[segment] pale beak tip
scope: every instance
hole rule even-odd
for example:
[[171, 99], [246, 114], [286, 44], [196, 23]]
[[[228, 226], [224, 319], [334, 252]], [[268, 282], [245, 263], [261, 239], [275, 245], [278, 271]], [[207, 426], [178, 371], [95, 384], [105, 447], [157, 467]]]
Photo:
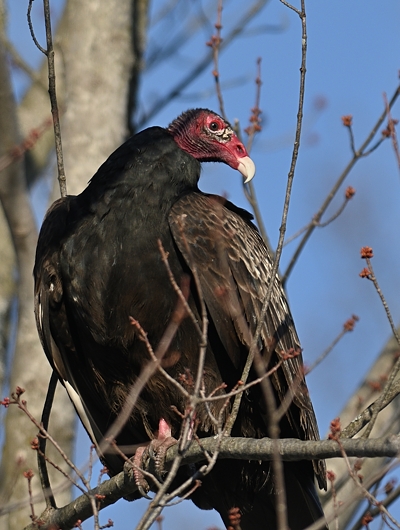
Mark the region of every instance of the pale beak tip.
[[256, 169], [253, 160], [248, 156], [247, 156], [240, 159], [239, 160], [238, 171], [243, 175], [245, 184], [249, 183], [251, 181], [255, 174]]

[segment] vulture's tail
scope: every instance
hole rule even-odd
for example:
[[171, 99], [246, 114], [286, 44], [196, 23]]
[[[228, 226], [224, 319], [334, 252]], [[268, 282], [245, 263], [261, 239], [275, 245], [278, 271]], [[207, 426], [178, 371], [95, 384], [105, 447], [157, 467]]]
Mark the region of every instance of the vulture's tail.
[[[314, 475], [311, 471], [310, 462], [284, 462], [284, 468], [288, 526], [290, 530], [303, 530], [319, 519], [324, 516], [314, 482]], [[252, 499], [251, 505], [246, 503], [241, 511], [240, 530], [277, 530], [276, 506], [277, 496], [269, 480], [265, 485]], [[215, 491], [213, 506], [220, 514], [226, 526], [230, 527], [230, 522], [227, 507], [229, 486], [226, 484], [226, 488], [220, 489], [219, 495]], [[233, 503], [241, 504], [238, 497]], [[321, 527], [327, 529], [326, 525]]]
[[[291, 530], [303, 530], [319, 519], [324, 516], [320, 502], [315, 487], [313, 478], [308, 474], [302, 475], [296, 468], [296, 464], [291, 464], [285, 463], [285, 472], [286, 494], [288, 526]], [[257, 495], [254, 501], [252, 509], [243, 513], [240, 526], [241, 530], [274, 530], [277, 528], [275, 503], [276, 503], [276, 496], [269, 493], [263, 489]]]

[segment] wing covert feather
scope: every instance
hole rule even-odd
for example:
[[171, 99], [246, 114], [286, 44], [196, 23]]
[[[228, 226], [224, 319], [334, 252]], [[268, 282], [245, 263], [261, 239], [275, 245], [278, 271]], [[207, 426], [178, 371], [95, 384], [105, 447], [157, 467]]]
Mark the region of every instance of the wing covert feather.
[[[192, 193], [183, 197], [173, 205], [169, 218], [170, 227], [176, 243], [189, 267], [196, 267], [200, 280], [203, 297], [222, 341], [235, 366], [243, 366], [245, 359], [238, 359], [238, 349], [233, 347], [235, 340], [248, 347], [258, 322], [270, 279], [272, 267], [272, 259], [257, 229], [240, 211], [230, 209], [230, 203], [223, 204], [220, 198], [199, 193]], [[271, 299], [268, 306], [261, 332], [260, 351], [274, 350], [278, 359], [280, 352], [301, 351], [300, 343], [280, 280], [275, 277]], [[284, 398], [288, 388], [295, 388], [294, 405], [298, 407], [300, 414], [300, 426], [288, 411], [288, 419], [301, 439], [319, 440], [319, 434], [314, 412], [303, 375], [303, 363], [301, 355], [284, 361], [281, 370], [275, 373], [272, 381], [280, 399]], [[320, 476], [321, 482], [325, 481], [323, 466], [318, 465], [316, 471]]]

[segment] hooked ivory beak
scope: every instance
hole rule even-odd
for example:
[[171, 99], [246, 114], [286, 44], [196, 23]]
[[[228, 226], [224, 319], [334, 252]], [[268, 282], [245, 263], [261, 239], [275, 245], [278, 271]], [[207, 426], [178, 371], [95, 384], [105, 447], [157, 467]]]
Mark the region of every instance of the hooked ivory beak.
[[251, 181], [255, 174], [255, 169], [256, 171], [255, 165], [251, 158], [248, 156], [238, 159], [239, 163], [237, 169], [244, 177], [244, 183], [247, 183], [246, 184]]

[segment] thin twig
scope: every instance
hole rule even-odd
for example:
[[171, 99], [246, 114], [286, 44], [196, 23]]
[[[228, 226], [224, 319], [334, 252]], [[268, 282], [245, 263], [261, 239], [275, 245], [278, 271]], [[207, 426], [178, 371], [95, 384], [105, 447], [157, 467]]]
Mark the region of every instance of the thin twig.
[[56, 156], [57, 160], [58, 176], [61, 198], [67, 195], [66, 180], [64, 167], [60, 125], [58, 103], [57, 105], [56, 84], [53, 43], [52, 38], [50, 10], [49, 0], [43, 0], [47, 49], [44, 49], [39, 43], [36, 38], [31, 18], [31, 11], [34, 0], [29, 0], [27, 14], [28, 24], [32, 39], [40, 51], [47, 57], [48, 67], [49, 88], [48, 88], [50, 99], [55, 141]]
[[388, 117], [388, 122], [387, 129], [382, 132], [385, 137], [388, 133], [392, 139], [392, 143], [397, 162], [399, 168], [400, 170], [400, 154], [396, 131], [395, 127], [399, 121], [392, 118], [390, 108], [388, 102], [386, 92], [383, 95]]
[[[266, 295], [261, 311], [255, 334], [254, 334], [245, 367], [241, 379], [246, 382], [253, 362], [257, 357], [259, 339], [264, 322], [265, 315], [269, 304], [277, 274], [284, 241], [292, 187], [300, 144], [303, 114], [305, 87], [307, 44], [307, 34], [305, 4], [305, 0], [301, 0], [301, 11], [295, 10], [300, 15], [302, 30], [302, 48], [300, 74], [300, 83], [298, 109], [295, 139], [288, 177], [279, 238]], [[279, 425], [272, 420], [273, 416], [269, 415], [271, 419], [269, 429], [274, 445], [274, 456], [272, 463], [277, 490], [276, 508], [277, 516], [277, 529], [286, 530], [288, 526], [286, 503], [286, 494], [284, 481], [282, 460], [278, 448]], [[261, 383], [267, 407], [273, 407], [274, 400], [270, 380], [266, 379]], [[295, 9], [284, 1], [283, 3], [292, 9]], [[235, 399], [240, 403], [241, 396]], [[259, 363], [255, 363], [255, 368], [259, 367]], [[238, 413], [239, 405], [237, 405], [236, 414]]]
[[31, 12], [33, 5], [33, 1], [35, 0], [29, 0], [28, 5], [27, 15], [28, 25], [32, 39], [37, 48], [45, 55], [47, 56], [48, 52], [48, 50], [44, 49], [39, 43], [36, 37], [31, 17]]
[[[162, 96], [157, 100], [153, 104], [149, 111], [142, 115], [136, 126], [139, 130], [153, 117], [173, 99], [180, 95], [204, 70], [206, 70], [213, 59], [212, 49], [205, 57], [198, 62], [168, 93]], [[248, 25], [266, 4], [269, 0], [256, 0], [240, 18], [240, 20], [230, 32], [225, 37], [220, 47], [220, 51], [225, 48], [244, 31]]]
[[[91, 489], [90, 485], [84, 476], [74, 464], [56, 441], [43, 426], [43, 425], [39, 423], [31, 413], [27, 407], [27, 402], [20, 397], [26, 391], [17, 386], [16, 392], [12, 393], [13, 402], [12, 403], [17, 405], [19, 409], [23, 411], [34, 425], [39, 429], [42, 436], [46, 437], [59, 453], [69, 467], [74, 471], [86, 488], [88, 490], [84, 493], [89, 497], [95, 524], [95, 530], [98, 530], [99, 526], [98, 519], [98, 511], [95, 500], [89, 493]], [[79, 487], [71, 478], [70, 480], [79, 488]]]
[[345, 194], [344, 200], [342, 204], [339, 208], [327, 221], [323, 222], [319, 222], [316, 220], [316, 216], [314, 216], [310, 223], [309, 223], [294, 234], [286, 239], [283, 246], [285, 246], [289, 244], [312, 226], [319, 228], [324, 228], [330, 224], [340, 216], [343, 212], [348, 203], [353, 197], [355, 194], [355, 189], [349, 185], [346, 189]]
[[[374, 484], [389, 472], [399, 465], [392, 461], [385, 465], [375, 473], [365, 478], [363, 483], [366, 489], [370, 488]], [[346, 496], [346, 500], [341, 502], [339, 506], [337, 515], [339, 515], [345, 511], [349, 506], [355, 502], [359, 502], [360, 498], [363, 496], [357, 487], [351, 494]], [[326, 529], [326, 525], [331, 523], [335, 517], [334, 513], [327, 517], [322, 517], [318, 520], [310, 525], [304, 530], [321, 530]], [[344, 448], [348, 456], [351, 456], [345, 446]], [[352, 455], [356, 457], [361, 455]]]
[[303, 16], [303, 12], [296, 8], [285, 0], [280, 0], [282, 4], [283, 4], [287, 7], [295, 12], [301, 17]]
[[[387, 507], [391, 505], [394, 501], [398, 499], [400, 495], [400, 486], [395, 487], [382, 501], [379, 501], [379, 505], [369, 509], [369, 513], [373, 518], [381, 513], [380, 505]], [[360, 518], [351, 530], [359, 530], [362, 528], [361, 519], [363, 518]]]
[[274, 373], [281, 367], [283, 360], [279, 360], [271, 369], [264, 373], [259, 377], [255, 379], [248, 383], [244, 384], [240, 380], [240, 384], [229, 392], [222, 395], [214, 396], [210, 395], [215, 392], [215, 390], [209, 395], [199, 400], [199, 402], [210, 402], [228, 398], [235, 396], [240, 393], [242, 393], [248, 389], [262, 382], [266, 378], [270, 377]]
[[165, 250], [162, 244], [161, 240], [158, 240], [158, 245], [162, 260], [166, 268], [169, 279], [170, 282], [182, 303], [188, 315], [191, 319], [200, 337], [202, 337], [202, 331], [199, 325], [198, 321], [193, 312], [187, 300], [187, 296], [185, 296], [181, 288], [178, 284], [173, 274], [169, 264], [168, 258], [168, 254]]
[[[335, 196], [344, 181], [358, 160], [362, 157], [367, 154], [366, 150], [382, 124], [387, 114], [387, 108], [385, 108], [383, 112], [360, 147], [355, 153], [339, 177], [329, 193], [315, 216], [315, 220], [319, 222], [322, 216]], [[284, 286], [292, 271], [295, 264], [300, 254], [314, 230], [316, 225], [312, 223], [307, 230], [294, 253], [284, 274], [282, 280]], [[400, 94], [400, 84], [396, 89], [387, 107], [391, 109]]]
[[43, 0], [46, 35], [47, 47], [47, 52], [44, 54], [47, 56], [48, 64], [49, 92], [51, 107], [51, 111], [53, 118], [56, 154], [59, 184], [61, 197], [65, 197], [67, 194], [66, 179], [63, 158], [62, 142], [61, 138], [60, 115], [57, 100], [54, 55], [51, 26], [50, 7], [49, 0]]
[[[400, 337], [394, 324], [392, 316], [386, 300], [378, 283], [371, 263], [372, 251], [369, 247], [364, 247], [361, 250], [361, 255], [366, 261], [370, 274], [368, 278], [372, 281], [379, 296], [386, 313], [387, 318], [391, 327], [394, 336], [399, 346], [400, 346]], [[392, 368], [382, 393], [377, 402], [384, 402], [397, 375], [400, 369], [400, 356]], [[379, 405], [374, 409], [372, 417], [362, 437], [368, 438], [376, 421], [379, 411]], [[365, 253], [366, 248], [369, 252]], [[368, 257], [370, 253], [370, 257]]]
[[139, 333], [139, 337], [145, 344], [147, 350], [150, 356], [158, 365], [158, 369], [169, 382], [175, 386], [183, 394], [185, 398], [189, 400], [191, 396], [183, 386], [164, 369], [160, 363], [158, 363], [158, 359], [148, 339], [147, 333], [145, 332], [140, 323], [132, 318], [130, 318], [131, 324], [137, 329]]
[[[37, 448], [38, 452], [45, 461], [56, 470], [61, 474], [62, 474], [67, 481], [78, 489], [84, 494], [86, 494], [86, 490], [76, 482], [76, 480], [67, 473], [59, 466], [54, 462], [48, 458], [45, 454], [41, 452], [39, 448]], [[32, 449], [36, 449], [36, 440], [38, 443], [40, 439], [43, 438], [43, 435], [39, 435], [38, 438], [33, 440], [31, 444]], [[43, 490], [44, 495], [47, 496], [47, 491]], [[51, 506], [51, 508], [56, 508], [56, 506]], [[89, 479], [87, 482], [89, 483]]]
[[[261, 90], [262, 81], [261, 78], [261, 58], [257, 58], [257, 73], [255, 81], [256, 87], [256, 95], [254, 107], [251, 109], [252, 113], [250, 119], [250, 125], [244, 130], [249, 135], [246, 148], [250, 154], [256, 133], [257, 135], [262, 129], [260, 116], [262, 112], [260, 108]], [[245, 185], [242, 180], [244, 193], [252, 209], [261, 235], [272, 257], [274, 255], [272, 248], [264, 223], [260, 210], [253, 182], [251, 181]], [[239, 122], [235, 125], [240, 139]]]
[[344, 438], [351, 438], [360, 431], [366, 425], [370, 422], [372, 417], [377, 408], [377, 412], [379, 412], [389, 405], [393, 400], [396, 397], [400, 394], [400, 380], [396, 380], [391, 386], [389, 390], [386, 395], [384, 401], [379, 398], [365, 409], [353, 420], [349, 423], [347, 427], [342, 430], [340, 436]]
[[385, 136], [380, 137], [377, 141], [371, 148], [360, 155], [360, 159], [362, 157], [366, 157], [378, 148], [383, 142], [386, 138]]
[[[295, 140], [287, 183], [280, 230], [280, 234], [274, 260], [270, 274], [270, 279], [267, 290], [251, 345], [246, 363], [242, 372], [241, 381], [246, 384], [255, 355], [258, 350], [258, 343], [266, 314], [271, 297], [273, 291], [282, 251], [287, 222], [288, 213], [295, 170], [299, 151], [303, 113], [305, 84], [307, 39], [305, 16], [302, 19], [302, 55], [300, 73], [300, 84], [298, 109]], [[232, 410], [231, 415], [228, 421], [230, 430], [232, 428], [237, 416], [241, 399], [240, 396], [235, 400]]]
[[358, 321], [358, 316], [354, 315], [344, 323], [342, 330], [332, 342], [321, 354], [312, 364], [305, 369], [305, 374], [309, 374], [313, 370], [325, 359], [346, 333], [354, 330], [355, 323]]
[[51, 126], [52, 122], [52, 118], [47, 118], [37, 127], [32, 129], [21, 143], [13, 147], [4, 155], [0, 159], [0, 172], [2, 171], [25, 154], [25, 152], [33, 148], [37, 142], [47, 129]]
[[260, 56], [257, 60], [257, 73], [255, 81], [256, 87], [256, 93], [255, 104], [253, 108], [251, 109], [252, 113], [250, 118], [250, 122], [249, 126], [245, 130], [245, 132], [248, 136], [248, 141], [246, 147], [247, 151], [250, 152], [255, 138], [256, 134], [260, 133], [262, 129], [260, 115], [261, 117], [262, 112], [260, 108], [261, 90], [262, 83], [261, 76], [261, 60]]
[[[182, 301], [178, 300], [175, 310], [161, 339], [154, 353], [156, 360], [151, 359], [142, 369], [134, 384], [131, 387], [123, 405], [117, 417], [104, 436], [98, 447], [99, 453], [104, 453], [110, 445], [110, 440], [116, 439], [123, 427], [129, 419], [141, 392], [151, 377], [156, 372], [174, 337], [180, 325], [181, 321], [185, 314], [185, 311], [182, 311]], [[130, 320], [133, 325], [136, 325], [136, 320], [130, 317]]]
[[[280, 428], [276, 413], [276, 408], [272, 384], [270, 379], [266, 379], [261, 382], [261, 387], [263, 394], [269, 420], [268, 427], [268, 432], [272, 442], [273, 452], [272, 465], [276, 497], [275, 506], [278, 530], [284, 530], [288, 529], [288, 520], [287, 507], [286, 488], [284, 476], [284, 470], [282, 458], [279, 449], [279, 444]], [[262, 372], [263, 364], [261, 357], [258, 353], [254, 360], [254, 365], [259, 375]]]
[[356, 155], [355, 142], [353, 130], [352, 125], [352, 123], [350, 123], [347, 127], [349, 132], [350, 140], [350, 147], [353, 155]]
[[[193, 276], [199, 300], [202, 323], [202, 332], [199, 344], [199, 353], [198, 366], [194, 388], [193, 394], [191, 398], [196, 400], [199, 396], [203, 374], [207, 346], [208, 328], [208, 324], [207, 309], [205, 304], [200, 280], [195, 262], [193, 259], [191, 250], [184, 232], [184, 222], [183, 218], [178, 219], [179, 224], [179, 228], [184, 245], [189, 258], [188, 264]], [[193, 423], [195, 411], [195, 406], [186, 419], [185, 427], [180, 445], [182, 451], [183, 451], [185, 442], [188, 438], [189, 432]]]
[[278, 424], [278, 423], [287, 412], [295, 397], [298, 389], [303, 379], [304, 375], [302, 372], [299, 372], [294, 379], [287, 391], [284, 397], [281, 401], [278, 408], [277, 406], [273, 413], [273, 417], [274, 421]]
[[348, 457], [340, 441], [338, 441], [339, 445], [341, 449], [342, 455], [347, 467], [349, 474], [353, 480], [354, 484], [362, 491], [364, 497], [373, 505], [379, 508], [381, 514], [386, 517], [398, 528], [400, 528], [400, 524], [387, 510], [384, 505], [377, 500], [365, 487], [360, 481], [356, 474], [351, 467]]
[[336, 478], [335, 474], [331, 471], [327, 470], [327, 478], [331, 484], [331, 488], [333, 501], [333, 510], [334, 514], [335, 530], [339, 530], [338, 504], [336, 489], [334, 483]]
[[[222, 395], [213, 395], [217, 392], [226, 388], [226, 384], [224, 383], [215, 389], [214, 388], [208, 396], [201, 392], [201, 397], [194, 398], [188, 391], [159, 364], [158, 369], [168, 381], [178, 389], [188, 401], [192, 398], [194, 405], [203, 403], [205, 404], [228, 399], [237, 395], [260, 383], [264, 379], [271, 376], [274, 373], [281, 367], [283, 360], [281, 359], [269, 370], [259, 377], [244, 385], [242, 382], [235, 387], [229, 392]], [[147, 334], [138, 321], [131, 318], [130, 321], [133, 326], [135, 326], [139, 333], [139, 337], [145, 344], [150, 357], [156, 362], [159, 362], [148, 339]]]
[[89, 452], [88, 470], [87, 474], [87, 478], [88, 482], [91, 482], [94, 461], [93, 452], [95, 448], [95, 445], [92, 444], [90, 447]]
[[[266, 314], [276, 279], [286, 231], [286, 225], [295, 170], [300, 144], [304, 99], [307, 49], [307, 34], [305, 8], [304, 0], [302, 0], [302, 11], [300, 15], [302, 26], [302, 50], [300, 74], [300, 87], [295, 140], [287, 183], [278, 244], [270, 276], [270, 280], [260, 314], [255, 333], [253, 337], [248, 355], [241, 379], [245, 384], [258, 351], [258, 343]], [[277, 496], [276, 505], [278, 528], [282, 530], [286, 530], [288, 526], [286, 504], [286, 499], [282, 460], [278, 450], [277, 439], [279, 435], [279, 427], [275, 422], [271, 422], [269, 426], [270, 433], [274, 443], [274, 456], [272, 463], [277, 489]], [[242, 395], [238, 395], [235, 399], [227, 425], [228, 432], [230, 432], [238, 414]], [[266, 399], [267, 408], [274, 403], [270, 381], [266, 378], [261, 385]], [[255, 363], [256, 370], [259, 363]]]
[[30, 516], [32, 521], [36, 521], [37, 519], [36, 515], [35, 514], [33, 498], [32, 489], [32, 479], [34, 475], [33, 471], [32, 470], [28, 470], [24, 472], [24, 476], [27, 480], [28, 484], [28, 489], [29, 503], [31, 512], [31, 516]]
[[34, 83], [43, 90], [43, 92], [47, 91], [47, 87], [44, 83], [37, 71], [31, 67], [28, 63], [21, 55], [16, 48], [12, 42], [5, 37], [4, 38], [0, 37], [4, 46], [11, 58], [12, 63], [24, 72], [32, 81]]
[[374, 284], [376, 290], [381, 300], [383, 306], [393, 334], [399, 346], [400, 346], [400, 337], [394, 324], [394, 322], [388, 305], [381, 289], [377, 281], [377, 279], [373, 270], [371, 259], [368, 257], [366, 257], [367, 266], [370, 271], [370, 279]]
[[[200, 304], [200, 310], [202, 322], [200, 339], [199, 344], [199, 355], [197, 372], [194, 387], [193, 393], [190, 397], [190, 404], [187, 408], [187, 412], [184, 417], [181, 434], [179, 441], [179, 453], [174, 461], [170, 470], [162, 485], [149, 505], [137, 526], [137, 530], [147, 530], [160, 514], [164, 506], [166, 506], [169, 500], [178, 494], [177, 492], [166, 494], [179, 469], [183, 455], [190, 442], [191, 434], [196, 412], [196, 406], [200, 393], [203, 377], [206, 350], [207, 346], [208, 320], [206, 307], [204, 301], [200, 280], [184, 231], [184, 224], [180, 219], [179, 228], [184, 244], [189, 257], [188, 264], [193, 276], [197, 291]], [[167, 266], [167, 271], [169, 268], [167, 257], [159, 241], [159, 247], [162, 255], [164, 255], [164, 262]], [[177, 285], [171, 271], [171, 276], [173, 281], [173, 285]], [[196, 317], [190, 312], [194, 321]], [[192, 484], [192, 479], [189, 479], [189, 484]], [[182, 485], [178, 491], [181, 491]]]
[[133, 460], [127, 457], [122, 450], [116, 443], [115, 440], [110, 440], [110, 444], [125, 462], [124, 470], [126, 467], [140, 471], [141, 474], [152, 481], [157, 488], [161, 488], [162, 484], [156, 477], [154, 474], [136, 465]]
[[224, 102], [221, 87], [220, 81], [219, 62], [219, 58], [220, 46], [222, 42], [221, 32], [222, 26], [222, 18], [223, 0], [218, 0], [217, 17], [217, 21], [215, 24], [216, 31], [216, 35], [212, 35], [210, 41], [206, 44], [211, 47], [213, 52], [213, 57], [214, 69], [212, 73], [214, 77], [215, 82], [215, 86], [218, 99], [220, 112], [223, 118], [227, 119], [225, 111]]
[[164, 506], [165, 501], [164, 497], [173, 479], [176, 475], [178, 471], [181, 464], [182, 459], [181, 455], [177, 454], [172, 464], [172, 466], [164, 483], [162, 484], [154, 498], [149, 504], [146, 510], [138, 524], [135, 530], [146, 530], [152, 525], [155, 520], [160, 514]]

